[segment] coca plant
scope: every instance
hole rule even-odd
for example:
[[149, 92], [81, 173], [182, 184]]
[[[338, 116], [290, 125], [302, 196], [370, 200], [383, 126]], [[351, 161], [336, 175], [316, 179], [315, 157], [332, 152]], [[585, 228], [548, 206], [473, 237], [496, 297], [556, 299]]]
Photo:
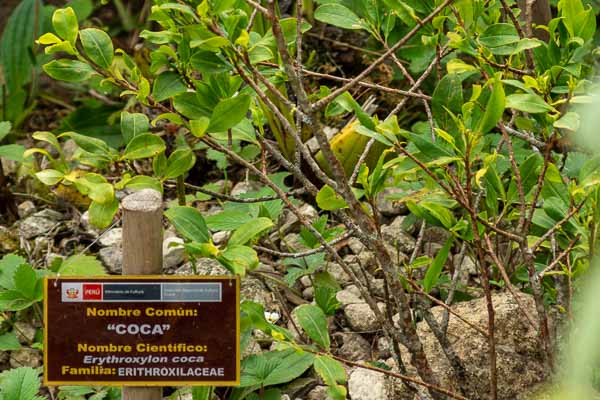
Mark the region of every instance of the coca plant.
[[[52, 19], [54, 30], [38, 39], [55, 58], [43, 68], [54, 79], [87, 85], [90, 81], [128, 101], [120, 119], [125, 148], [112, 148], [104, 141], [72, 132], [57, 135], [38, 131], [33, 137], [54, 147], [58, 158], [41, 148], [27, 151], [26, 157], [37, 152], [47, 159], [49, 167], [35, 174], [44, 184], [72, 186], [91, 199], [90, 220], [102, 228], [110, 224], [118, 208], [115, 190], [176, 185], [180, 202], [165, 213], [184, 238], [189, 256], [215, 258], [234, 273], [242, 275], [257, 266], [259, 253], [279, 257], [289, 272], [287, 283], [309, 274], [326, 294], [298, 311], [300, 323], [310, 341], [296, 344], [290, 332], [266, 320], [259, 304], [243, 303], [244, 327], [264, 330], [284, 347], [301, 348], [305, 352], [287, 350], [252, 356], [244, 361], [242, 387], [235, 390], [235, 399], [294, 378], [312, 365], [329, 387], [331, 397], [345, 398], [345, 372], [331, 352], [325, 315], [335, 313], [335, 285], [318, 269], [324, 259], [338, 263], [357, 286], [391, 342], [400, 374], [384, 371], [403, 380], [409, 389], [432, 398], [487, 395], [470, 392], [468, 372], [447, 339], [448, 307], [440, 322], [431, 316], [431, 304], [452, 304], [462, 263], [453, 270], [446, 266], [450, 253], [474, 258], [488, 307], [489, 324], [485, 329], [464, 325], [487, 337], [489, 347], [489, 396], [496, 399], [497, 387], [493, 285], [505, 287], [520, 305], [519, 291], [532, 292], [537, 306], [534, 316], [521, 307], [521, 317], [539, 331], [539, 348], [550, 372], [554, 367], [554, 345], [548, 320], [548, 304], [557, 303], [568, 314], [577, 276], [585, 271], [595, 250], [598, 222], [598, 158], [577, 147], [572, 138], [579, 126], [579, 105], [589, 102], [593, 79], [595, 14], [579, 0], [559, 0], [557, 18], [533, 22], [530, 11], [509, 0], [372, 0], [297, 2], [286, 18], [275, 1], [246, 0], [154, 1], [151, 17], [154, 28], [139, 34], [151, 56], [150, 65], [142, 65], [123, 50], [114, 48], [110, 36], [99, 28], [80, 29], [72, 8], [57, 9]], [[368, 40], [365, 68], [350, 78], [315, 71], [311, 54], [305, 54], [304, 38], [315, 24], [350, 30]], [[208, 155], [239, 165], [264, 186], [255, 196], [229, 196], [187, 184], [186, 177], [198, 158]], [[396, 250], [385, 244], [381, 231], [382, 218], [377, 200], [385, 188], [396, 188], [395, 201], [406, 204], [419, 230], [415, 251], [399, 263]], [[379, 309], [364, 271], [354, 269], [340, 256], [335, 243], [354, 236], [370, 251], [385, 280], [386, 309]], [[437, 337], [454, 371], [457, 394], [441, 387], [429, 364], [415, 329], [415, 315], [422, 315]], [[284, 207], [296, 216], [303, 227], [303, 240], [313, 249], [300, 253], [285, 252], [260, 239], [272, 229]], [[216, 197], [232, 207], [229, 214], [207, 221], [197, 209], [186, 205], [186, 190]], [[422, 238], [427, 225], [445, 229], [449, 238], [433, 259], [423, 255]], [[372, 115], [354, 97], [365, 89], [375, 96], [392, 95], [398, 99], [391, 109]], [[326, 217], [312, 222], [301, 212], [295, 199], [300, 195], [315, 202]], [[335, 115], [354, 118], [337, 137], [329, 139], [324, 129]], [[208, 230], [216, 227], [233, 232], [226, 243], [216, 247]], [[400, 79], [375, 84], [372, 75], [385, 67]], [[80, 148], [69, 160], [60, 149], [65, 138], [73, 139]], [[283, 174], [272, 174], [275, 167], [294, 177], [294, 188], [283, 185]], [[175, 140], [166, 140], [165, 125], [178, 127]], [[412, 364], [419, 376], [409, 377], [405, 364]], [[401, 359], [400, 344], [408, 349], [408, 359]], [[316, 155], [307, 143], [310, 139], [318, 144]], [[412, 114], [406, 124], [405, 111], [410, 105]], [[278, 375], [269, 365], [287, 371]], [[329, 228], [343, 225], [343, 232]]]

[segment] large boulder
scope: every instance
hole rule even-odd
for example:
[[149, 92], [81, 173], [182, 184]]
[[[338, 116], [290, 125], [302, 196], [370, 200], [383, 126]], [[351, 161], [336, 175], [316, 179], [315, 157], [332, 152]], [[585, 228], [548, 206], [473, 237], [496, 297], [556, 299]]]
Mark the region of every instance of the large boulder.
[[[537, 328], [530, 325], [511, 293], [503, 292], [494, 294], [492, 298], [495, 312], [495, 329], [498, 387], [498, 400], [515, 400], [544, 381], [547, 375], [537, 341]], [[489, 391], [488, 341], [485, 337], [454, 316], [450, 314], [447, 336], [454, 350], [466, 369], [467, 377], [466, 381], [468, 393], [463, 393], [469, 398], [487, 398]], [[450, 366], [438, 342], [425, 322], [419, 322], [417, 330], [433, 373], [443, 387], [457, 391], [459, 386]], [[485, 297], [471, 301], [458, 303], [451, 308], [469, 322], [487, 331], [488, 312]], [[536, 313], [534, 300], [530, 295], [520, 294], [520, 301], [527, 313], [535, 319]], [[402, 383], [397, 382], [396, 395], [398, 399], [413, 399], [412, 395]], [[432, 312], [439, 321], [444, 310], [440, 307], [433, 307]], [[408, 353], [404, 353], [403, 360], [409, 360]], [[410, 366], [408, 371], [414, 373], [414, 369]]]

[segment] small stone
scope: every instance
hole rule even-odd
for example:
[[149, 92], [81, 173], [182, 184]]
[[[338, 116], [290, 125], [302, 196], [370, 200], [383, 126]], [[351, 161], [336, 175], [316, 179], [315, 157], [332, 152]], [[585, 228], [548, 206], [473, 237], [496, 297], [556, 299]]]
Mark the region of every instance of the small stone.
[[388, 243], [393, 247], [399, 250], [404, 253], [410, 253], [414, 250], [415, 244], [415, 239], [405, 231], [402, 225], [405, 217], [397, 217], [391, 224], [387, 225], [383, 225], [381, 229], [384, 240]]
[[171, 237], [163, 240], [163, 269], [169, 269], [174, 268], [183, 262], [185, 255], [185, 250], [183, 246], [184, 240], [178, 237]]
[[336, 299], [339, 301], [342, 306], [346, 306], [351, 304], [364, 303], [364, 300], [363, 300], [352, 291], [347, 289], [346, 289], [339, 291], [336, 295]]
[[371, 287], [372, 290], [374, 295], [381, 297], [385, 297], [385, 288], [384, 290], [385, 283], [384, 279], [374, 279], [370, 281]]
[[330, 398], [327, 393], [329, 387], [321, 385], [318, 385], [309, 392], [306, 396], [306, 400], [329, 400]]
[[313, 286], [312, 285], [312, 282], [310, 277], [307, 275], [305, 275], [300, 278], [301, 285], [302, 284], [305, 288]]
[[302, 295], [303, 298], [309, 301], [312, 301], [314, 297], [314, 288], [312, 287], [308, 287], [303, 290]]
[[18, 228], [19, 235], [25, 239], [31, 239], [39, 236], [48, 234], [51, 230], [57, 223], [53, 220], [52, 220], [34, 215], [32, 215], [21, 221]]
[[85, 232], [89, 233], [93, 235], [99, 235], [100, 231], [94, 226], [90, 223], [89, 211], [86, 211], [81, 215], [80, 222]]
[[122, 244], [122, 228], [113, 228], [106, 232], [100, 237], [99, 242], [101, 246], [105, 247], [116, 246]]
[[[284, 211], [284, 219], [279, 229], [275, 234], [276, 235], [280, 233], [286, 234], [294, 230], [299, 227], [300, 223], [298, 218], [295, 214], [288, 210]], [[299, 207], [300, 214], [304, 216], [307, 220], [312, 221], [318, 218], [318, 212], [314, 207], [306, 203]]]
[[399, 195], [404, 194], [404, 191], [401, 189], [393, 187], [387, 187], [376, 197], [376, 203], [379, 211], [385, 216], [394, 216], [407, 213], [408, 209], [405, 203], [393, 200], [394, 195]]
[[347, 284], [351, 281], [351, 277], [345, 272], [339, 264], [335, 263], [329, 263], [327, 266], [327, 270], [335, 279], [339, 284], [343, 286]]
[[341, 357], [352, 361], [367, 360], [371, 360], [371, 348], [368, 341], [359, 334], [355, 333], [339, 332], [333, 335], [342, 341], [342, 346], [337, 350], [337, 355]]
[[308, 250], [308, 247], [307, 247], [302, 243], [300, 235], [297, 233], [288, 233], [283, 239], [283, 243], [289, 248], [293, 251], [301, 251]]
[[32, 201], [28, 200], [23, 202], [18, 205], [18, 214], [20, 218], [25, 218], [29, 216], [34, 213], [35, 209], [35, 205]]
[[27, 367], [35, 368], [39, 367], [42, 363], [42, 354], [40, 350], [25, 347], [15, 351], [11, 351], [10, 365], [12, 368]]
[[356, 368], [351, 372], [348, 382], [348, 390], [351, 400], [372, 400], [391, 399], [393, 396], [393, 387], [384, 374], [374, 371], [361, 368]]
[[196, 271], [197, 275], [209, 275], [207, 276], [216, 275], [229, 275], [229, 271], [224, 267], [217, 261], [213, 259], [207, 258], [201, 258], [197, 260], [196, 267]]
[[391, 342], [388, 337], [382, 336], [384, 337], [380, 337], [377, 341], [377, 344], [378, 358], [386, 358], [391, 357], [392, 353], [392, 346]]
[[30, 324], [25, 322], [16, 322], [14, 325], [14, 331], [18, 340], [22, 344], [30, 344], [34, 341], [36, 333], [36, 328]]
[[259, 183], [254, 181], [241, 181], [243, 182], [238, 182], [232, 189], [230, 194], [235, 197], [244, 194], [251, 192], [258, 191], [261, 187]]
[[[369, 332], [378, 330], [380, 326], [375, 314], [367, 303], [356, 303], [347, 305], [344, 309], [344, 314], [349, 325], [354, 331], [361, 332]], [[378, 303], [380, 310], [383, 306], [383, 303]]]
[[63, 214], [54, 210], [48, 208], [35, 213], [33, 216], [50, 220], [54, 222], [57, 222], [63, 220], [64, 218]]
[[365, 250], [365, 247], [363, 243], [358, 239], [354, 237], [353, 237], [348, 240], [348, 246], [352, 252], [353, 254], [358, 255]]
[[221, 231], [213, 234], [212, 237], [213, 242], [215, 245], [219, 245], [225, 242], [228, 238], [230, 234], [226, 231]]
[[98, 253], [99, 258], [108, 270], [110, 272], [114, 274], [122, 274], [123, 256], [122, 250], [120, 246], [111, 246], [100, 249]]

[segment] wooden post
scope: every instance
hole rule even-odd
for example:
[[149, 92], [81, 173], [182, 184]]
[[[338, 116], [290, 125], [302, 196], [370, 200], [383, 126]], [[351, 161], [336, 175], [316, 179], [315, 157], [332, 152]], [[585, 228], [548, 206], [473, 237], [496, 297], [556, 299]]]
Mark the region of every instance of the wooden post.
[[[162, 273], [162, 197], [160, 193], [151, 189], [143, 189], [128, 196], [122, 201], [123, 221], [123, 275], [149, 275]], [[162, 400], [162, 387], [123, 387], [122, 400]]]

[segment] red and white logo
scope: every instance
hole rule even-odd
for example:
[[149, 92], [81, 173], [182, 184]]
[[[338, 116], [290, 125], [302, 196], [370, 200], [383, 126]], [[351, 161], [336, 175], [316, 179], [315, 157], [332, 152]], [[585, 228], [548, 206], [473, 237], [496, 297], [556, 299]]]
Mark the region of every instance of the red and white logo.
[[102, 285], [100, 284], [83, 284], [83, 300], [102, 300]]

